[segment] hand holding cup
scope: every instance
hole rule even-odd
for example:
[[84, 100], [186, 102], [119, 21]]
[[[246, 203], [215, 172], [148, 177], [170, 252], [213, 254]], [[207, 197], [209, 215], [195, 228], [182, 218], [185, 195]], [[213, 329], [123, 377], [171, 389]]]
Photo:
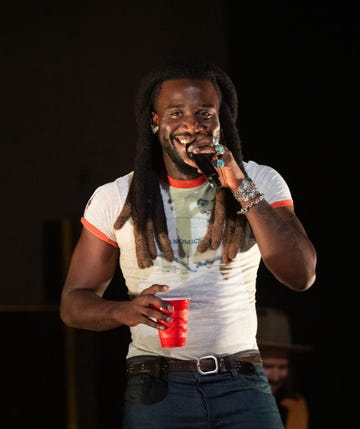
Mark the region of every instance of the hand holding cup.
[[173, 306], [173, 311], [169, 311], [162, 308], [158, 309], [167, 314], [172, 318], [171, 322], [158, 319], [158, 322], [165, 326], [165, 329], [159, 329], [159, 336], [162, 347], [182, 347], [186, 345], [186, 340], [188, 321], [190, 298], [186, 297], [182, 297], [178, 298], [161, 298]]

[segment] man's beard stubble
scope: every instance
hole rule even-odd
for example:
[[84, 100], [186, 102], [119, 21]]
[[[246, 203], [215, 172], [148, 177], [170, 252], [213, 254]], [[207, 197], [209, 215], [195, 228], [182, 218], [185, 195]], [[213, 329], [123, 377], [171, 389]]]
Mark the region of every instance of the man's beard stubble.
[[171, 160], [175, 165], [178, 171], [183, 174], [190, 177], [191, 178], [197, 178], [199, 175], [197, 169], [185, 163], [176, 150], [174, 146], [170, 140], [167, 140], [167, 144], [162, 146]]

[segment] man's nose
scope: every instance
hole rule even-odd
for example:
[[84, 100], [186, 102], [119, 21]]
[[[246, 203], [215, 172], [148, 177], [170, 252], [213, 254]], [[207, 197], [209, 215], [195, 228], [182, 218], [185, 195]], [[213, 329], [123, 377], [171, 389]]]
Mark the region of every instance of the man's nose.
[[186, 126], [191, 133], [195, 134], [201, 132], [204, 128], [204, 127], [199, 121], [196, 117], [191, 116], [190, 118], [190, 116], [186, 118]]

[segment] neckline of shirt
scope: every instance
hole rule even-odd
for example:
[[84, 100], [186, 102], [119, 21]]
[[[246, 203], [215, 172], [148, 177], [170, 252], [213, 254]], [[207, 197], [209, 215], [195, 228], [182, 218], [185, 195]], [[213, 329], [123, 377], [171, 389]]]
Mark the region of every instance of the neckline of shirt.
[[203, 176], [200, 176], [197, 178], [189, 180], [181, 180], [173, 178], [169, 176], [168, 177], [168, 181], [170, 186], [178, 188], [190, 188], [197, 187], [205, 183], [207, 179]]

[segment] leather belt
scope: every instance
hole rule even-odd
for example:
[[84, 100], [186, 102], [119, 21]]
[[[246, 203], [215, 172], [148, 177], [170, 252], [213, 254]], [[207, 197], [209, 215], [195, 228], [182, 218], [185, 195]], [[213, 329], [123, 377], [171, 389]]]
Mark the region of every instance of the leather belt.
[[142, 374], [156, 374], [170, 372], [197, 372], [202, 375], [219, 374], [230, 372], [234, 374], [257, 374], [256, 365], [262, 365], [262, 360], [260, 354], [257, 353], [253, 354], [239, 354], [218, 356], [212, 355], [203, 356], [196, 360], [184, 360], [161, 357], [135, 357], [128, 360], [127, 365], [127, 372], [129, 375]]

